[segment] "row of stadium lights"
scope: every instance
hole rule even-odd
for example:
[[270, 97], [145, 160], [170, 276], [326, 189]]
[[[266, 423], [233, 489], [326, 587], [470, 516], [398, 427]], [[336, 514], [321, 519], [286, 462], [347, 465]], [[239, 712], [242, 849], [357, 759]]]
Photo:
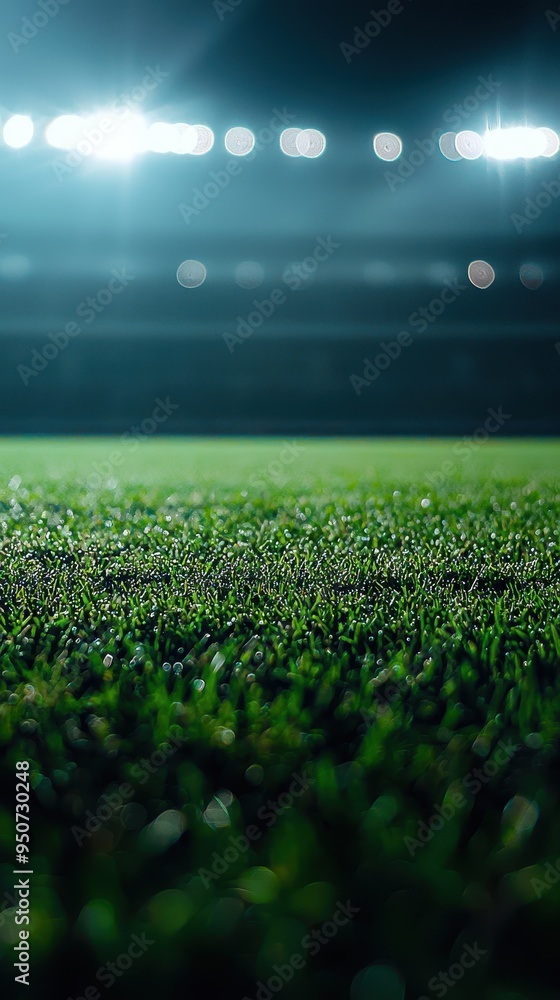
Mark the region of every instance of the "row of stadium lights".
[[[180, 265], [177, 271], [177, 280], [182, 287], [192, 289], [201, 286], [207, 278], [207, 271], [205, 266], [202, 262], [195, 260], [185, 260]], [[470, 262], [468, 269], [468, 278], [473, 285], [480, 289], [487, 289], [494, 283], [496, 276], [494, 269], [488, 262], [481, 260]], [[236, 280], [240, 287], [249, 289], [258, 287], [264, 279], [264, 273], [260, 263], [248, 261], [238, 267]], [[521, 266], [519, 276], [523, 285], [530, 290], [538, 290], [544, 282], [544, 273], [538, 264], [525, 264]]]
[[[63, 115], [53, 120], [45, 129], [45, 138], [53, 148], [76, 152], [87, 156], [94, 152], [101, 156], [126, 158], [144, 152], [203, 155], [214, 147], [215, 137], [209, 126], [158, 122], [148, 125], [138, 116], [130, 115], [124, 121], [111, 118], [110, 114], [99, 114], [86, 118], [76, 115]], [[438, 141], [442, 155], [450, 160], [474, 160], [484, 156], [500, 160], [525, 159], [556, 156], [560, 148], [560, 136], [550, 128], [523, 127], [491, 129], [483, 136], [471, 130], [444, 133]], [[289, 157], [318, 158], [326, 150], [326, 137], [320, 130], [292, 128], [284, 129], [279, 138], [281, 151]], [[27, 146], [34, 138], [35, 128], [32, 119], [24, 115], [13, 115], [3, 125], [3, 139], [7, 146], [17, 149]], [[226, 150], [233, 155], [246, 156], [252, 152], [256, 143], [255, 134], [247, 127], [237, 126], [227, 130], [224, 141]], [[389, 162], [397, 160], [403, 153], [402, 139], [394, 133], [382, 132], [374, 136], [373, 149], [380, 159]]]

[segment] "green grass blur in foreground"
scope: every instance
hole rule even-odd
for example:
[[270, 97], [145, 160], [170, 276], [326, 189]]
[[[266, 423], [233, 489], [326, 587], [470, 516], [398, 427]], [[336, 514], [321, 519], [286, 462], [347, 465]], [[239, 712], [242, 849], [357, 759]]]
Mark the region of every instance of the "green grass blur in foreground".
[[[295, 955], [305, 956], [281, 996], [393, 1000], [440, 996], [451, 966], [463, 972], [450, 988], [454, 999], [549, 1000], [558, 996], [555, 962], [560, 891], [549, 873], [560, 857], [559, 758], [560, 679], [558, 516], [560, 505], [559, 442], [337, 441], [144, 440], [134, 452], [124, 440], [2, 440], [0, 444], [0, 742], [3, 748], [0, 839], [7, 858], [0, 871], [9, 892], [14, 848], [14, 763], [28, 758], [33, 772], [32, 996], [75, 998], [91, 986], [106, 989], [95, 973], [128, 949], [133, 932], [156, 942], [119, 979], [114, 995], [144, 997], [164, 988], [169, 996], [251, 997]], [[360, 911], [313, 955], [301, 943], [349, 900]], [[217, 875], [213, 865], [251, 825], [260, 835]], [[309, 785], [270, 823], [270, 808], [292, 785], [294, 773]], [[3, 896], [0, 941], [14, 942], [13, 914]], [[460, 966], [465, 946], [486, 952], [470, 969]], [[119, 801], [123, 782], [133, 791]]]

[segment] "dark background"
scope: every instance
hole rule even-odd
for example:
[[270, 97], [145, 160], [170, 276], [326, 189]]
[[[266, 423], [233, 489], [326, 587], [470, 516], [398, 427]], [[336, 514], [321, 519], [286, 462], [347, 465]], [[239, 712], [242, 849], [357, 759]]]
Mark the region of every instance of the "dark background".
[[[212, 3], [71, 1], [16, 54], [7, 37], [39, 8], [27, 0], [0, 13], [0, 113], [30, 113], [38, 127], [33, 144], [17, 152], [0, 144], [0, 301], [0, 433], [122, 432], [151, 414], [158, 395], [179, 405], [164, 432], [237, 433], [473, 433], [490, 407], [502, 406], [511, 416], [502, 433], [560, 433], [558, 327], [560, 198], [518, 234], [510, 218], [560, 173], [560, 157], [502, 164], [486, 161], [450, 163], [437, 151], [392, 193], [383, 175], [397, 167], [376, 159], [370, 142], [377, 131], [390, 130], [403, 136], [404, 158], [437, 128], [452, 129], [444, 113], [473, 94], [482, 75], [502, 84], [458, 129], [529, 123], [559, 129], [560, 29], [552, 31], [544, 4], [426, 3], [404, 0], [403, 9], [348, 65], [339, 48], [386, 3], [328, 5], [245, 1], [220, 16]], [[94, 111], [140, 84], [148, 65], [169, 74], [139, 109], [148, 120], [204, 122], [217, 134], [214, 148], [206, 157], [142, 156], [126, 164], [88, 159], [60, 181], [52, 164], [65, 158], [42, 139], [43, 125], [58, 114]], [[223, 134], [234, 124], [266, 128], [276, 109], [287, 108], [297, 127], [318, 127], [327, 135], [327, 150], [319, 160], [288, 160], [273, 140], [239, 174], [188, 226], [178, 209], [233, 159], [223, 148]], [[41, 372], [24, 383], [19, 369], [75, 316], [77, 304], [107, 285], [112, 269], [126, 267], [136, 280]], [[229, 352], [222, 338], [276, 287], [285, 287], [287, 301], [248, 340]], [[318, 236], [330, 236], [341, 246], [298, 292], [281, 285], [285, 267], [312, 254]], [[372, 385], [357, 395], [349, 379], [404, 329], [414, 341]], [[407, 318], [438, 295], [447, 276], [469, 286], [423, 334], [410, 328]], [[187, 291], [176, 282], [177, 266], [188, 257], [203, 261], [209, 274], [203, 287]], [[474, 289], [466, 279], [468, 263], [478, 257], [492, 262], [498, 277], [489, 291]], [[237, 287], [235, 268], [247, 259], [264, 267], [264, 282], [253, 291]], [[529, 292], [518, 279], [524, 262], [538, 262], [546, 277], [541, 289]], [[372, 265], [382, 278], [368, 280]]]

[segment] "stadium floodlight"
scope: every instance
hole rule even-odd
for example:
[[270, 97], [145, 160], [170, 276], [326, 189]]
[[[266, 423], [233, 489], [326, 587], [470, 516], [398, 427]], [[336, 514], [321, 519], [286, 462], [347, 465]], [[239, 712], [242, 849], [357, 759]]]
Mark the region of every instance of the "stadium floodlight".
[[56, 118], [48, 125], [45, 131], [45, 136], [48, 143], [55, 148], [65, 150], [71, 150], [75, 148], [83, 133], [85, 125], [85, 120], [81, 117], [77, 115], [64, 115]]
[[398, 135], [388, 132], [384, 132], [376, 135], [373, 140], [373, 147], [376, 154], [379, 158], [385, 161], [394, 161], [402, 154], [403, 148], [402, 141]]
[[326, 138], [323, 133], [315, 129], [305, 129], [298, 132], [295, 138], [295, 144], [297, 152], [302, 156], [306, 158], [316, 158], [324, 153], [326, 146]]
[[34, 126], [32, 120], [28, 116], [16, 114], [10, 117], [5, 123], [3, 129], [3, 139], [7, 146], [16, 149], [22, 148], [30, 143], [34, 134]]
[[545, 157], [554, 157], [558, 152], [560, 148], [560, 138], [557, 132], [547, 127], [542, 127], [537, 130], [546, 138], [546, 147], [542, 154]]
[[469, 266], [468, 271], [468, 278], [474, 286], [481, 289], [487, 289], [492, 285], [495, 279], [495, 272], [493, 268], [488, 262], [482, 260], [473, 261]]
[[240, 156], [248, 155], [253, 149], [255, 145], [255, 136], [248, 128], [237, 126], [228, 130], [224, 140], [226, 150], [233, 155]]
[[456, 134], [455, 141], [456, 150], [463, 159], [474, 160], [480, 158], [484, 151], [485, 146], [483, 138], [476, 132], [469, 130], [464, 130]]
[[537, 128], [525, 127], [495, 129], [486, 133], [484, 144], [485, 155], [490, 158], [500, 160], [529, 159], [539, 157], [544, 155], [549, 146], [549, 140], [544, 132]]
[[296, 143], [297, 138], [301, 130], [297, 128], [292, 127], [284, 130], [280, 136], [280, 146], [283, 153], [288, 156], [297, 158], [301, 155], [297, 148]]

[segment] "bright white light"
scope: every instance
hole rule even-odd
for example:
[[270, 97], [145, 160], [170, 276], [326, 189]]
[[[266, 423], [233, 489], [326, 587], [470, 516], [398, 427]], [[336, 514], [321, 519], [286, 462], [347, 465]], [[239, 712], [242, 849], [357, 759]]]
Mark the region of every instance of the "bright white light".
[[456, 151], [465, 159], [471, 160], [478, 159], [484, 153], [484, 141], [478, 133], [468, 130], [464, 130], [456, 134], [455, 143]]
[[167, 123], [159, 122], [155, 122], [149, 126], [147, 131], [146, 144], [148, 150], [157, 153], [167, 153], [172, 152], [175, 140], [174, 126]]
[[225, 137], [225, 147], [227, 151], [236, 156], [244, 156], [250, 153], [253, 149], [255, 145], [255, 136], [249, 129], [240, 126], [229, 129]]
[[205, 154], [211, 150], [214, 144], [215, 138], [213, 131], [208, 126], [197, 124], [193, 126], [197, 133], [197, 140], [194, 147], [191, 151], [193, 155], [201, 155]]
[[549, 128], [543, 127], [537, 130], [542, 134], [543, 134], [546, 140], [546, 147], [542, 155], [546, 157], [552, 157], [556, 155], [560, 148], [560, 139], [557, 133]]
[[528, 127], [517, 127], [505, 129], [497, 129], [486, 133], [485, 140], [485, 153], [487, 157], [500, 160], [527, 159], [535, 158], [544, 155], [549, 143], [547, 137], [541, 130]]
[[322, 155], [326, 147], [326, 139], [323, 133], [314, 129], [306, 129], [299, 132], [295, 139], [295, 144], [297, 152], [306, 158], [314, 158]]
[[4, 141], [9, 147], [17, 149], [22, 148], [30, 143], [33, 137], [34, 131], [34, 126], [32, 121], [28, 116], [20, 115], [14, 115], [6, 121], [3, 130], [3, 135]]
[[379, 158], [386, 161], [394, 161], [402, 154], [403, 146], [401, 139], [395, 134], [387, 132], [377, 134], [374, 138], [373, 143], [374, 151]]
[[55, 148], [66, 150], [70, 150], [74, 148], [81, 137], [85, 124], [85, 120], [77, 115], [63, 115], [53, 120], [47, 127], [45, 131], [45, 136], [48, 143]]
[[439, 140], [439, 148], [444, 157], [452, 161], [459, 161], [464, 157], [457, 151], [456, 144], [456, 133], [451, 131], [442, 134]]
[[491, 286], [495, 279], [495, 272], [490, 264], [482, 260], [477, 260], [470, 264], [468, 270], [468, 275], [469, 279], [474, 286], [481, 289], [485, 289]]
[[[93, 153], [98, 157], [104, 159], [127, 160], [146, 150], [147, 134], [146, 124], [140, 116], [132, 115], [122, 119], [110, 113], [101, 113], [88, 120], [83, 131], [83, 137], [80, 143], [85, 140], [90, 142], [93, 146]], [[101, 138], [98, 132], [102, 132]]]
[[280, 136], [280, 146], [284, 154], [291, 157], [298, 157], [301, 155], [297, 148], [296, 143], [297, 138], [301, 130], [293, 127], [284, 130]]
[[207, 152], [212, 148], [214, 141], [214, 134], [207, 126], [182, 123], [171, 124], [160, 122], [156, 122], [149, 126], [146, 137], [146, 148], [150, 151], [163, 154], [167, 153], [201, 155]]
[[198, 287], [203, 284], [206, 279], [207, 274], [205, 266], [201, 262], [194, 260], [185, 260], [180, 265], [177, 271], [177, 280], [181, 286], [190, 289]]
[[193, 154], [197, 146], [199, 139], [199, 135], [197, 127], [184, 123], [175, 123], [171, 128], [172, 140], [171, 151], [177, 154]]
[[86, 117], [74, 115], [64, 115], [53, 120], [47, 128], [45, 133], [47, 141], [56, 148], [76, 151], [82, 158], [97, 157], [103, 159], [129, 160], [137, 154], [145, 151], [147, 147], [147, 134], [145, 122], [140, 116], [129, 114], [125, 117], [110, 111], [100, 111]]

